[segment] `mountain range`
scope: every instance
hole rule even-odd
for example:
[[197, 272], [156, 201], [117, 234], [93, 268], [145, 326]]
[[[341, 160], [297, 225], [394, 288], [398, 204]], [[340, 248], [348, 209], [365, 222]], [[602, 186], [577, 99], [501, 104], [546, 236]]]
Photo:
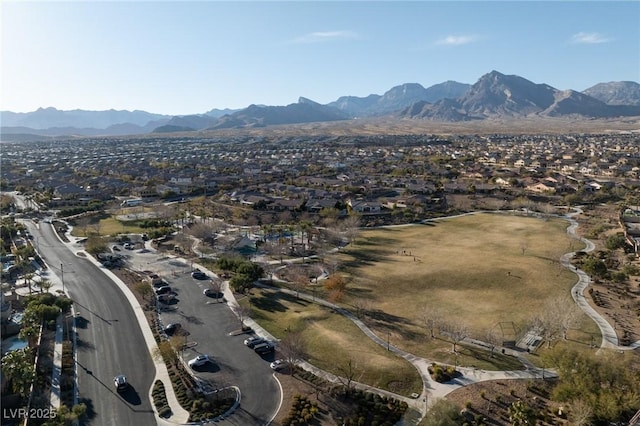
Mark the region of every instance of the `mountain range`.
[[213, 109], [202, 114], [179, 116], [171, 116], [139, 111], [89, 111], [81, 110], [63, 111], [50, 107], [27, 113], [0, 112], [3, 140], [9, 135], [17, 136], [22, 135], [58, 136], [67, 135], [125, 135], [149, 133], [160, 133], [239, 128], [252, 128], [276, 125], [347, 120], [363, 117], [390, 117], [453, 122], [508, 117], [512, 118], [549, 117], [582, 117], [592, 119], [634, 116], [640, 116], [640, 84], [628, 81], [600, 83], [582, 92], [556, 89], [546, 84], [538, 84], [516, 75], [507, 75], [493, 71], [484, 75], [473, 85], [448, 81], [425, 88], [417, 83], [407, 83], [393, 87], [382, 95], [372, 94], [366, 97], [344, 96], [324, 105], [302, 97], [295, 103], [284, 106], [251, 105], [243, 110]]

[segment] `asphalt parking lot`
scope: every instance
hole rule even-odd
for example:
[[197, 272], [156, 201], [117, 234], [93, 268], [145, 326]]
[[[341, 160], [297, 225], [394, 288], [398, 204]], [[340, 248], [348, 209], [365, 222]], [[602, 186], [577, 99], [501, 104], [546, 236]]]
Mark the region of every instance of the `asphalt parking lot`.
[[[241, 333], [241, 323], [226, 303], [204, 295], [203, 290], [210, 287], [211, 279], [195, 279], [190, 275], [194, 268], [192, 264], [151, 251], [137, 251], [127, 253], [128, 264], [134, 269], [141, 271], [150, 271], [157, 274], [169, 283], [175, 298], [170, 304], [161, 304], [160, 319], [165, 326], [171, 323], [181, 323], [181, 329], [187, 332], [186, 338], [187, 348], [183, 351], [182, 356], [185, 362], [202, 354], [210, 356], [213, 361], [193, 370], [196, 375], [211, 384], [214, 389], [230, 386], [236, 386], [240, 388], [242, 396], [241, 404], [242, 410], [256, 420], [256, 424], [264, 424], [273, 416], [278, 407], [280, 395], [279, 387], [268, 364], [276, 358], [273, 353], [261, 357], [242, 342], [252, 334]], [[209, 277], [214, 276], [209, 271], [205, 271]]]

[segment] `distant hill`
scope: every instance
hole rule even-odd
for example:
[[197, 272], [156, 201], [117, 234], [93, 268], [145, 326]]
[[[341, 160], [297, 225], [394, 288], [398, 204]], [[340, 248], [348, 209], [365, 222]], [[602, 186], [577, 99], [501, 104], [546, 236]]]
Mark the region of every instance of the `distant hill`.
[[343, 96], [325, 106], [301, 96], [297, 103], [284, 106], [252, 105], [243, 109], [213, 109], [201, 114], [170, 116], [140, 111], [87, 111], [81, 110], [63, 111], [52, 108], [42, 108], [28, 113], [0, 112], [3, 140], [12, 134], [21, 139], [33, 135], [40, 137], [118, 135], [133, 135], [153, 132], [158, 133], [186, 132], [210, 129], [257, 128], [264, 126], [339, 121], [345, 121], [355, 118], [381, 118], [386, 116], [405, 119], [409, 118], [448, 122], [463, 122], [490, 118], [563, 117], [607, 118], [640, 116], [640, 84], [633, 82], [613, 82], [597, 84], [581, 93], [573, 90], [560, 91], [546, 84], [538, 84], [516, 75], [505, 75], [495, 70], [484, 75], [473, 85], [448, 81], [425, 88], [418, 83], [407, 83], [395, 86], [381, 95], [372, 94], [365, 97]]
[[34, 129], [46, 129], [56, 127], [85, 128], [105, 129], [116, 124], [129, 123], [142, 127], [152, 121], [172, 118], [169, 116], [136, 110], [137, 111], [116, 110], [97, 111], [75, 110], [65, 111], [51, 107], [47, 108], [40, 108], [34, 112], [24, 113], [16, 113], [8, 111], [4, 111], [0, 112], [1, 124], [8, 127], [21, 126]]
[[460, 83], [452, 81], [448, 81], [443, 83], [437, 84], [426, 89], [421, 85], [417, 83], [407, 83], [393, 87], [382, 95], [370, 95], [364, 98], [360, 98], [351, 96], [345, 96], [326, 105], [337, 108], [354, 117], [361, 116], [381, 116], [391, 114], [421, 101], [434, 102], [446, 98], [455, 98], [464, 94], [471, 86], [467, 84]]
[[298, 103], [292, 104], [285, 106], [264, 106], [252, 105], [243, 110], [221, 117], [216, 124], [210, 127], [210, 130], [230, 128], [241, 128], [262, 127], [270, 125], [291, 124], [345, 120], [350, 119], [349, 115], [335, 108], [322, 105], [305, 98], [300, 98]]
[[640, 106], [640, 84], [635, 82], [627, 81], [617, 82], [599, 83], [581, 92], [610, 105], [627, 105]]
[[608, 118], [622, 116], [640, 116], [640, 107], [632, 106], [609, 105], [593, 97], [572, 90], [560, 91], [546, 84], [537, 84], [518, 76], [501, 74], [495, 70], [483, 76], [460, 97], [456, 99], [443, 99], [431, 104], [423, 101], [399, 112], [398, 116], [404, 118], [418, 118], [451, 121], [464, 121], [498, 117], [525, 117], [534, 115], [555, 117], [568, 116], [579, 116], [591, 118]]

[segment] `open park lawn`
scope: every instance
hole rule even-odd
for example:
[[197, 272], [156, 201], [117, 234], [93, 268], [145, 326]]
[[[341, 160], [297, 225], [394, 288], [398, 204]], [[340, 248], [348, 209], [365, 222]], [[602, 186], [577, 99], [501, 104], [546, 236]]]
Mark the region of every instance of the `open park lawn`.
[[392, 343], [418, 355], [438, 359], [452, 348], [441, 339], [429, 339], [425, 319], [437, 315], [442, 322], [464, 324], [469, 330], [469, 336], [482, 340], [489, 330], [497, 331], [506, 340], [513, 340], [542, 309], [549, 299], [568, 296], [571, 286], [577, 282], [576, 275], [560, 265], [559, 258], [563, 253], [582, 249], [584, 245], [566, 234], [568, 222], [558, 219], [544, 219], [503, 214], [476, 214], [440, 220], [424, 224], [365, 230], [341, 255], [341, 269], [346, 272], [349, 283], [344, 302], [367, 313], [367, 323], [381, 336], [389, 336]]
[[[275, 337], [281, 339], [289, 332], [300, 332], [305, 343], [307, 359], [310, 363], [322, 369], [343, 377], [351, 376], [353, 380], [406, 396], [422, 391], [422, 383], [419, 375], [415, 368], [405, 360], [394, 355], [375, 343], [361, 332], [350, 320], [328, 308], [299, 299], [294, 296], [272, 290], [262, 289], [253, 289], [249, 298], [251, 302], [251, 316]], [[247, 307], [248, 298], [238, 300]]]

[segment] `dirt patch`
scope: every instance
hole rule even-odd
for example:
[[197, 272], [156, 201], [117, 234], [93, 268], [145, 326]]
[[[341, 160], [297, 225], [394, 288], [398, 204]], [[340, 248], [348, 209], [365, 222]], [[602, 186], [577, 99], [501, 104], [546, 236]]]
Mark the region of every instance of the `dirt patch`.
[[[479, 383], [460, 388], [448, 395], [446, 399], [455, 403], [461, 409], [465, 409], [471, 420], [480, 416], [486, 419], [484, 423], [488, 425], [510, 425], [508, 409], [513, 402], [520, 400], [532, 408], [539, 414], [539, 425], [563, 424], [567, 421], [566, 416], [568, 408], [567, 404], [554, 402], [549, 399], [551, 389], [554, 385], [554, 381], [534, 380], [499, 380]], [[558, 414], [560, 407], [565, 414], [561, 415]]]

